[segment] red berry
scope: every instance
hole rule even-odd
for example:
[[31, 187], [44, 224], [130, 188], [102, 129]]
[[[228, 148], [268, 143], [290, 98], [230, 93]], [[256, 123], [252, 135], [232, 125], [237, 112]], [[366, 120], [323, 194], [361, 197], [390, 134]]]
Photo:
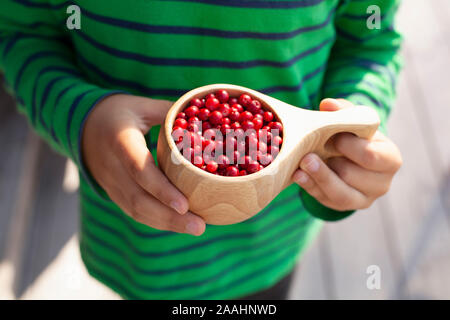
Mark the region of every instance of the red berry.
[[238, 121], [240, 116], [240, 113], [237, 111], [231, 111], [230, 116], [229, 114], [229, 118], [233, 121]]
[[244, 108], [238, 103], [231, 104], [231, 101], [230, 103], [231, 107], [240, 113], [242, 113], [244, 110]]
[[204, 121], [202, 123], [202, 130], [203, 132], [207, 130], [212, 128], [212, 126], [210, 122]]
[[193, 160], [193, 164], [198, 167], [201, 168], [204, 164], [203, 158], [200, 156], [195, 156]]
[[254, 173], [260, 170], [259, 166], [261, 165], [257, 162], [258, 161], [253, 160], [247, 165], [247, 169], [246, 169], [248, 173]]
[[216, 98], [215, 94], [214, 93], [210, 93], [206, 95], [204, 99], [207, 100], [210, 98]]
[[239, 151], [234, 151], [233, 154], [233, 161], [232, 163], [236, 165], [236, 163], [237, 165], [239, 160], [241, 156], [241, 155]]
[[245, 170], [240, 170], [239, 172], [239, 176], [243, 176], [247, 175], [247, 171]]
[[222, 124], [220, 129], [222, 133], [224, 136], [231, 130], [231, 126], [228, 124]]
[[210, 115], [209, 118], [209, 122], [210, 120], [211, 124], [216, 125], [220, 123], [221, 123], [222, 116], [223, 117], [221, 112], [217, 111], [213, 111]]
[[269, 165], [273, 160], [273, 159], [272, 155], [268, 154], [265, 154], [261, 156], [260, 163], [265, 166]]
[[257, 100], [253, 100], [247, 105], [247, 109], [254, 114], [258, 114], [260, 109], [261, 109], [261, 103]]
[[206, 109], [207, 107], [210, 111], [214, 111], [217, 108], [220, 103], [220, 102], [217, 98], [213, 97], [211, 97], [207, 99], [205, 103]]
[[204, 121], [208, 119], [210, 112], [210, 110], [206, 108], [203, 108], [199, 110], [198, 117], [200, 120]]
[[254, 129], [256, 130], [260, 130], [258, 129], [262, 128], [263, 124], [263, 120], [258, 118], [255, 119], [255, 117], [252, 121], [254, 124]]
[[198, 98], [195, 98], [191, 100], [190, 104], [191, 106], [195, 106], [199, 108], [203, 107], [203, 102], [202, 100]]
[[194, 116], [195, 117], [190, 117], [188, 120], [188, 122], [189, 124], [194, 122], [198, 122], [200, 121], [198, 117]]
[[195, 132], [195, 133], [199, 131], [200, 129], [198, 125], [193, 123], [190, 123], [187, 128], [187, 130], [191, 132]]
[[229, 98], [229, 95], [227, 91], [225, 90], [220, 90], [216, 92], [215, 95], [220, 102], [223, 103], [227, 102]]
[[276, 136], [272, 138], [272, 145], [279, 147], [282, 144], [283, 140], [280, 136]]
[[181, 118], [177, 119], [176, 119], [174, 123], [174, 126], [177, 126], [183, 129], [186, 129], [188, 125], [188, 122], [184, 119], [179, 119]]
[[230, 166], [226, 168], [226, 175], [229, 176], [238, 176], [239, 174], [239, 169], [234, 166]]
[[222, 117], [221, 123], [222, 125], [226, 124], [230, 125], [228, 124], [231, 124], [231, 122], [230, 118], [226, 117], [224, 117], [223, 119]]
[[281, 123], [279, 122], [271, 122], [270, 121], [269, 126], [272, 130], [278, 130], [279, 133], [282, 133], [283, 129], [283, 127]]
[[258, 141], [258, 150], [262, 152], [263, 154], [267, 152], [267, 144], [261, 141]]
[[231, 105], [229, 106], [233, 106], [233, 105], [238, 103], [238, 99], [236, 98], [229, 98], [228, 103]]
[[185, 113], [188, 118], [192, 117], [197, 116], [198, 112], [199, 112], [199, 108], [195, 106], [191, 106], [184, 110]]
[[274, 117], [273, 118], [273, 113], [269, 111], [265, 111], [267, 112], [264, 112], [263, 117], [264, 121], [269, 122], [271, 122], [272, 121]]
[[274, 147], [273, 145], [268, 148], [268, 153], [272, 155], [274, 159], [278, 154], [279, 152], [279, 148], [275, 146]]
[[253, 115], [252, 113], [248, 111], [245, 111], [241, 113], [239, 117], [239, 120], [242, 124], [242, 122], [251, 120], [253, 119]]
[[231, 125], [231, 129], [233, 129], [235, 131], [240, 128], [241, 128], [241, 126], [239, 122], [233, 122]]
[[222, 113], [222, 114], [224, 117], [228, 117], [231, 111], [231, 110], [230, 106], [226, 103], [221, 103], [223, 104], [220, 104], [217, 110]]
[[216, 172], [218, 168], [218, 164], [214, 161], [210, 161], [206, 166], [206, 170], [211, 173], [212, 173]]
[[224, 169], [229, 166], [230, 162], [229, 158], [225, 155], [222, 154], [218, 156], [217, 161], [218, 164], [220, 169]]
[[241, 126], [242, 126], [243, 130], [245, 131], [253, 129], [255, 129], [255, 123], [254, 125], [253, 121], [247, 121], [249, 120], [245, 121], [244, 121]]
[[178, 119], [185, 119], [186, 118], [186, 114], [183, 112], [179, 112], [176, 117]]
[[246, 107], [251, 103], [252, 99], [248, 94], [241, 94], [238, 100], [240, 104]]

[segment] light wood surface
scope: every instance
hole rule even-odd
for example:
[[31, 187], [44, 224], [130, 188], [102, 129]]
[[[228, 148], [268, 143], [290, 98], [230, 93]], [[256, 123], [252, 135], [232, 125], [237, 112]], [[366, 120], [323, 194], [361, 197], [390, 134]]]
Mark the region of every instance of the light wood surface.
[[[182, 96], [172, 107], [167, 115], [164, 128], [161, 132], [158, 143], [158, 163], [172, 183], [188, 198], [191, 211], [203, 217], [208, 224], [223, 225], [237, 223], [250, 218], [259, 212], [285, 188], [292, 183], [291, 177], [303, 156], [310, 152], [315, 152], [324, 159], [339, 154], [335, 151], [332, 143], [327, 143], [332, 136], [341, 132], [350, 132], [364, 138], [370, 138], [375, 132], [379, 124], [379, 119], [377, 113], [369, 107], [350, 108], [334, 112], [323, 112], [301, 109], [276, 99], [247, 88], [228, 84], [214, 84], [195, 89]], [[272, 111], [283, 124], [283, 143], [279, 153], [271, 165], [256, 173], [237, 177], [227, 177], [210, 174], [196, 167], [182, 156], [171, 136], [173, 125], [177, 114], [194, 98], [200, 98], [219, 89], [225, 89], [233, 96], [238, 96], [243, 93], [247, 93], [261, 102], [264, 108]]]

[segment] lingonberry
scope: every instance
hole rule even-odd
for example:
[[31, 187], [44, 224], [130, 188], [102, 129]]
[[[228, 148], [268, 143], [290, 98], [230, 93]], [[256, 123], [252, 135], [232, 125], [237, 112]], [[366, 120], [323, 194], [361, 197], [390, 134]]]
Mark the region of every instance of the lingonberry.
[[237, 97], [230, 97], [228, 90], [218, 90], [203, 97], [195, 98], [191, 100], [186, 108], [177, 113], [172, 129], [172, 137], [183, 156], [200, 169], [216, 175], [229, 176], [241, 176], [257, 172], [270, 165], [278, 154], [283, 140], [283, 126], [271, 111], [265, 110], [260, 101], [245, 93]]
[[223, 103], [227, 102], [229, 98], [229, 95], [227, 91], [225, 90], [218, 90], [215, 94], [215, 95], [220, 102]]

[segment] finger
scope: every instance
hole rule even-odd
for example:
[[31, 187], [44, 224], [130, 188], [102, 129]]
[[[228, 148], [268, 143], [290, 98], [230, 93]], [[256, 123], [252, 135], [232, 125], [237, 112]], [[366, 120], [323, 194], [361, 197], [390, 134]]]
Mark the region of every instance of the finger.
[[331, 170], [316, 154], [310, 153], [303, 158], [300, 164], [301, 169], [307, 172], [317, 185], [323, 192], [329, 200], [336, 204], [337, 207], [341, 210], [360, 208], [364, 206], [366, 202], [366, 197], [360, 192], [346, 184], [343, 180], [338, 177], [336, 173]]
[[142, 99], [141, 102], [136, 104], [136, 108], [143, 121], [151, 126], [158, 124], [163, 124], [166, 116], [169, 110], [173, 104], [173, 102], [166, 100], [157, 100], [149, 98], [139, 97]]
[[145, 139], [142, 133], [137, 128], [126, 128], [121, 131], [118, 136], [118, 146], [117, 153], [122, 163], [133, 180], [137, 182], [142, 188], [166, 205], [172, 208], [181, 214], [185, 214], [189, 207], [188, 202], [184, 195], [174, 186], [170, 182], [160, 169], [156, 165], [151, 154], [146, 145]]
[[306, 172], [300, 169], [294, 173], [293, 178], [294, 182], [296, 183], [317, 200], [320, 202], [324, 202], [327, 198], [323, 192], [317, 185], [309, 176]]
[[337, 99], [327, 98], [322, 100], [319, 107], [320, 111], [335, 111], [346, 108], [353, 107], [354, 107], [353, 103], [345, 99]]
[[190, 212], [180, 216], [176, 211], [166, 206], [157, 199], [150, 195], [130, 178], [126, 173], [122, 175], [119, 173], [122, 178], [120, 186], [114, 185], [110, 188], [108, 193], [113, 201], [117, 203], [123, 210], [135, 220], [150, 227], [160, 230], [174, 231], [180, 233], [186, 233], [194, 235], [201, 235], [205, 230], [206, 226], [204, 220], [200, 217]]
[[335, 157], [327, 160], [327, 165], [346, 183], [350, 186], [361, 192], [368, 197], [376, 198], [385, 194], [389, 189], [393, 175], [371, 171], [361, 167], [344, 157]]
[[367, 169], [379, 172], [396, 172], [401, 165], [401, 158], [400, 153], [396, 146], [391, 141], [384, 137], [381, 133], [377, 133], [372, 140], [363, 139], [349, 133], [341, 133], [335, 136], [334, 141], [335, 147], [337, 151], [357, 164]]

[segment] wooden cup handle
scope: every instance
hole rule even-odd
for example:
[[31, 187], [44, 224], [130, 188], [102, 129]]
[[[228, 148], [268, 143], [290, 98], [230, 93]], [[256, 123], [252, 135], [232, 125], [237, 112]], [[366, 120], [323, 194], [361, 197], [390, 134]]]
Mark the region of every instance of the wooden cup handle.
[[361, 106], [344, 109], [336, 111], [324, 112], [320, 112], [325, 124], [314, 132], [317, 136], [315, 140], [317, 141], [314, 146], [312, 152], [316, 153], [324, 160], [331, 157], [335, 157], [341, 155], [335, 148], [333, 138], [336, 134], [346, 132], [354, 134], [359, 137], [366, 139], [370, 139], [376, 132], [380, 123], [379, 117], [375, 110], [369, 107]]

